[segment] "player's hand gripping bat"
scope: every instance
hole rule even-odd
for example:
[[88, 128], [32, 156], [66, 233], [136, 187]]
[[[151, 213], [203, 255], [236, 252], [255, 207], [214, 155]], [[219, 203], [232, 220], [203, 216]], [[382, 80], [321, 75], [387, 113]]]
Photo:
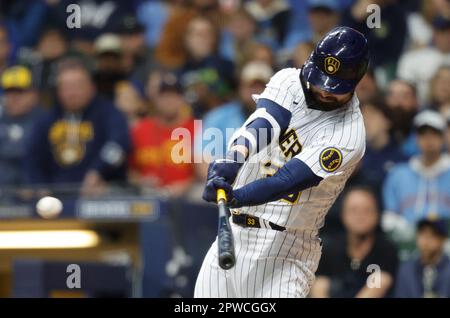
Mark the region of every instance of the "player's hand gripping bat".
[[222, 269], [227, 270], [232, 268], [235, 264], [235, 260], [234, 241], [232, 232], [229, 221], [229, 215], [230, 215], [228, 207], [226, 206], [227, 200], [225, 191], [222, 189], [217, 189], [217, 203], [219, 211], [218, 230], [218, 255], [219, 265]]

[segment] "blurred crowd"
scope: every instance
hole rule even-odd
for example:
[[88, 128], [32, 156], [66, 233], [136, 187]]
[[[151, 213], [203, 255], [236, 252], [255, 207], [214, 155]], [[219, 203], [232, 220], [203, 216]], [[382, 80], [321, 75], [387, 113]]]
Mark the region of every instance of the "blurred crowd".
[[[121, 1], [99, 0], [17, 0], [0, 2], [0, 189], [2, 202], [15, 202], [66, 189], [85, 196], [102, 195], [114, 186], [125, 186], [143, 194], [154, 191], [173, 198], [196, 197], [194, 189], [205, 180], [207, 163], [174, 163], [172, 130], [182, 127], [190, 132], [189, 143], [193, 155], [204, 150], [204, 137], [195, 125], [199, 119], [203, 128], [216, 128], [224, 134], [220, 145], [226, 146], [226, 128], [239, 128], [256, 107], [251, 95], [260, 93], [274, 72], [286, 67], [301, 67], [321, 37], [338, 24], [351, 26], [368, 36], [371, 55], [370, 69], [357, 88], [366, 127], [367, 145], [365, 157], [348, 183], [349, 189], [332, 208], [326, 227], [324, 255], [311, 296], [349, 296], [450, 297], [450, 263], [444, 251], [450, 215], [450, 21], [450, 0], [440, 0], [137, 0]], [[382, 289], [364, 288], [369, 264], [380, 264], [382, 271]], [[366, 7], [377, 3], [381, 14], [378, 27], [370, 28], [365, 22], [371, 13]], [[67, 7], [74, 2], [79, 4], [81, 28], [68, 27], [68, 21], [75, 18]]]

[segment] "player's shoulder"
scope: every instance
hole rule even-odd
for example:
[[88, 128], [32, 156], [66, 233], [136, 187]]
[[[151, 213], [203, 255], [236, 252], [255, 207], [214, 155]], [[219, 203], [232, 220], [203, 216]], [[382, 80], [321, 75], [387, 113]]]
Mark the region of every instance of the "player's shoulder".
[[283, 68], [274, 74], [271, 79], [272, 82], [277, 82], [284, 85], [290, 83], [294, 83], [298, 82], [299, 85], [300, 83], [300, 69], [294, 68]]
[[356, 122], [356, 123], [364, 125], [363, 122], [364, 122], [363, 117], [360, 106], [360, 102], [355, 93], [350, 102], [349, 107], [345, 110], [343, 114], [343, 118], [347, 120], [344, 121], [347, 126], [352, 125]]
[[365, 152], [366, 144], [366, 134], [363, 117], [359, 106], [359, 102], [356, 95], [351, 101], [347, 108], [333, 115], [333, 128], [331, 133], [332, 135], [332, 143], [336, 144], [337, 146], [363, 154]]
[[254, 97], [255, 100], [262, 98], [271, 100], [286, 109], [292, 112], [292, 107], [295, 101], [299, 99], [299, 95], [301, 91], [300, 70], [295, 68], [284, 68], [273, 75], [262, 94]]
[[336, 127], [337, 130], [345, 130], [350, 129], [356, 125], [360, 125], [364, 126], [363, 116], [360, 108], [360, 104], [359, 100], [355, 94], [349, 102], [348, 106], [329, 115], [334, 118], [335, 124], [341, 124]]

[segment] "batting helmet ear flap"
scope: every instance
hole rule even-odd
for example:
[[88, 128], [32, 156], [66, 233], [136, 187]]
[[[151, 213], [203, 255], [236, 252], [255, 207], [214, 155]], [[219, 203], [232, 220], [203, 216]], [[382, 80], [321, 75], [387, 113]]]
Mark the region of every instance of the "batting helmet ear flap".
[[331, 93], [338, 94], [344, 94], [354, 91], [356, 86], [364, 75], [368, 68], [369, 62], [369, 56], [367, 40], [363, 34], [349, 27], [337, 27], [328, 33], [318, 44], [304, 65], [302, 71], [302, 75], [303, 79], [311, 84]]

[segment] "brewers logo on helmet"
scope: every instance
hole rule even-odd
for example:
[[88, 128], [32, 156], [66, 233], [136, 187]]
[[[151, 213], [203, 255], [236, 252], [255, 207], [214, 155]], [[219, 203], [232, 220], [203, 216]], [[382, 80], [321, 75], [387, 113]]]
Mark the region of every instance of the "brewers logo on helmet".
[[302, 70], [301, 75], [304, 80], [314, 86], [334, 94], [345, 94], [353, 91], [367, 70], [369, 62], [369, 56], [367, 40], [362, 33], [348, 27], [337, 27], [328, 33], [319, 43], [306, 62]]

